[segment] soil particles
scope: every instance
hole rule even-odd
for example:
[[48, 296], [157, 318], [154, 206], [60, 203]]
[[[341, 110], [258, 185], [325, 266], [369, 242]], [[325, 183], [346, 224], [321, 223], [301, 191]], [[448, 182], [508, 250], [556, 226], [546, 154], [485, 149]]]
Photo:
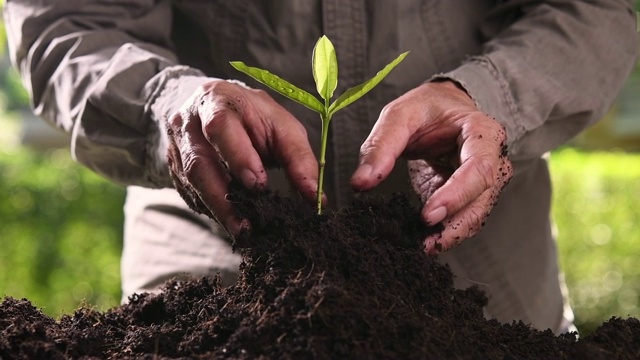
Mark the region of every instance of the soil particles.
[[418, 211], [402, 193], [386, 198], [362, 196], [347, 207], [318, 216], [310, 205], [295, 197], [284, 197], [272, 192], [250, 193], [239, 191], [230, 197], [240, 212], [250, 220], [253, 229], [239, 240], [244, 246], [236, 250], [244, 256], [237, 284], [224, 288], [218, 276], [169, 281], [162, 293], [133, 295], [127, 304], [103, 312], [81, 308], [56, 320], [47, 316], [25, 299], [5, 298], [0, 306], [0, 359], [420, 359], [640, 359], [640, 322], [634, 318], [613, 318], [589, 335], [578, 339], [575, 333], [556, 336], [550, 331], [537, 331], [521, 322], [502, 324], [482, 316], [488, 298], [478, 288], [454, 289], [451, 270], [423, 252], [421, 238], [439, 229], [426, 227], [420, 219]]

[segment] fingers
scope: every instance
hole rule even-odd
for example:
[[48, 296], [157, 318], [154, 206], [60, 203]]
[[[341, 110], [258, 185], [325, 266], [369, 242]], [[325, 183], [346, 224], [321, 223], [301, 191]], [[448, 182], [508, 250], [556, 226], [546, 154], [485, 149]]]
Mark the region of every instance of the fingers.
[[410, 180], [412, 187], [416, 194], [418, 194], [423, 204], [432, 196], [435, 191], [443, 185], [453, 172], [443, 168], [439, 173], [435, 168], [428, 164], [425, 160], [420, 159], [418, 160], [412, 160], [408, 161], [408, 167]]
[[369, 190], [376, 186], [389, 175], [398, 159], [405, 149], [407, 144], [417, 128], [416, 112], [407, 112], [393, 103], [384, 108], [379, 118], [369, 135], [361, 147], [359, 165], [351, 178], [350, 183], [353, 189], [357, 191], [364, 191]]
[[437, 237], [430, 237], [425, 244], [430, 251], [447, 249], [478, 232], [491, 210], [500, 192], [512, 175], [511, 165], [506, 156], [506, 131], [498, 122], [479, 111], [467, 93], [454, 82], [444, 82], [426, 83], [406, 93], [385, 107], [371, 133], [361, 147], [360, 164], [351, 179], [351, 185], [356, 190], [368, 190], [379, 184], [392, 170], [397, 158], [402, 156], [410, 160], [409, 167], [412, 187], [417, 191], [424, 203], [421, 215], [427, 224], [432, 225], [444, 222], [444, 231]]
[[463, 210], [457, 213], [443, 222], [444, 228], [441, 233], [427, 237], [424, 242], [426, 253], [433, 255], [448, 250], [458, 245], [464, 240], [476, 234], [481, 228], [490, 211], [489, 201], [491, 190], [488, 190], [470, 204]]
[[244, 186], [249, 189], [263, 189], [267, 182], [267, 176], [261, 159], [255, 148], [252, 140], [247, 132], [243, 117], [250, 116], [251, 109], [245, 108], [240, 97], [233, 98], [225, 94], [211, 96], [209, 106], [199, 106], [198, 111], [199, 118], [202, 119], [202, 129], [192, 129], [204, 135], [205, 141], [213, 146], [227, 166], [231, 174], [241, 181]]
[[426, 83], [407, 92], [387, 105], [382, 111], [372, 131], [361, 147], [360, 158], [360, 163], [351, 179], [351, 185], [355, 190], [360, 191], [368, 190], [376, 186], [387, 177], [393, 168], [396, 160], [402, 155], [411, 159], [425, 158], [438, 156], [455, 149], [455, 139], [461, 131], [457, 121], [461, 115], [476, 110], [472, 101], [467, 94], [452, 82], [441, 82], [439, 83]]
[[433, 193], [427, 201], [422, 211], [422, 216], [428, 224], [433, 225], [460, 211], [479, 197], [488, 189], [494, 188], [499, 183], [505, 171], [502, 166], [506, 161], [506, 154], [502, 154], [506, 139], [506, 132], [499, 124], [483, 115], [475, 115], [466, 122], [459, 136], [460, 150], [460, 165], [445, 183]]
[[284, 169], [293, 186], [309, 199], [313, 199], [317, 186], [317, 162], [309, 143], [306, 131], [301, 123], [263, 91], [243, 89], [241, 93], [234, 96], [225, 94], [213, 96], [213, 106], [200, 108], [199, 115], [204, 120], [203, 131], [209, 142], [214, 145], [228, 166], [231, 174], [240, 179], [245, 187], [252, 189], [262, 189], [266, 187], [267, 178], [264, 164], [273, 164]]
[[491, 210], [500, 192], [512, 175], [511, 165], [506, 156], [506, 132], [501, 125], [478, 110], [469, 95], [457, 84], [451, 81], [444, 81], [424, 84], [406, 93], [385, 107], [371, 133], [361, 147], [360, 163], [351, 179], [351, 185], [356, 191], [368, 190], [379, 184], [393, 169], [396, 159], [402, 156], [410, 160], [409, 166], [411, 183], [423, 201], [422, 218], [430, 225], [444, 222], [444, 231], [436, 237], [427, 238], [426, 245], [429, 251], [448, 249], [463, 240], [477, 233]]
[[177, 190], [191, 208], [208, 215], [219, 222], [235, 237], [250, 224], [246, 220], [240, 219], [227, 199], [231, 177], [238, 178], [247, 189], [264, 189], [267, 183], [266, 163], [284, 167], [293, 185], [306, 197], [313, 200], [317, 186], [317, 165], [304, 128], [296, 119], [263, 91], [250, 89], [228, 82], [216, 80], [206, 84], [187, 102], [181, 112], [171, 117], [168, 122], [169, 145], [168, 160], [172, 179]]
[[275, 144], [276, 155], [287, 176], [294, 188], [300, 192], [305, 198], [314, 201], [316, 196], [318, 184], [318, 163], [307, 139], [306, 131], [298, 122], [299, 127], [278, 131], [275, 137], [276, 145]]
[[268, 128], [270, 132], [266, 138], [268, 141], [265, 147], [269, 152], [268, 157], [271, 157], [277, 166], [283, 168], [293, 188], [298, 191], [307, 199], [311, 201], [315, 200], [318, 184], [318, 162], [309, 142], [308, 136], [305, 127], [294, 116], [278, 104], [264, 92], [260, 91], [260, 96], [272, 105], [267, 108], [272, 110], [266, 116], [271, 120]]
[[181, 196], [193, 210], [206, 214], [220, 223], [233, 236], [239, 235], [243, 228], [248, 228], [248, 222], [238, 217], [235, 213], [231, 205], [226, 199], [230, 179], [224, 164], [217, 153], [206, 139], [200, 130], [201, 123], [194, 118], [186, 119], [179, 115], [173, 117], [169, 122], [170, 145], [168, 154], [170, 171], [175, 187]]
[[511, 178], [513, 171], [510, 161], [506, 157], [502, 157], [499, 167], [501, 169], [493, 186], [487, 189], [479, 196], [461, 210], [446, 218], [443, 222], [444, 228], [442, 232], [426, 238], [424, 243], [426, 252], [430, 254], [436, 254], [440, 252], [448, 250], [458, 245], [464, 240], [477, 234], [483, 226], [491, 211], [497, 202], [501, 193]]

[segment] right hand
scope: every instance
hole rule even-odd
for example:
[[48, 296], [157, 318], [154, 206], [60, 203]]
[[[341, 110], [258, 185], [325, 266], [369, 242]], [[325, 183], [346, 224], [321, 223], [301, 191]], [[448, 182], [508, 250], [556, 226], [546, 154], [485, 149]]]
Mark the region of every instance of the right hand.
[[246, 219], [239, 218], [226, 196], [229, 192], [229, 183], [232, 175], [249, 189], [265, 189], [267, 182], [266, 167], [278, 166], [284, 169], [292, 185], [307, 199], [314, 201], [318, 181], [318, 164], [308, 140], [306, 131], [302, 124], [264, 91], [245, 87], [236, 83], [222, 80], [213, 80], [203, 85], [176, 113], [169, 117], [167, 127], [169, 139], [168, 160], [169, 169], [175, 188], [191, 208], [204, 213], [214, 219], [234, 237], [244, 228], [248, 229], [250, 225]]
[[450, 249], [479, 232], [501, 193], [512, 176], [512, 165], [506, 154], [506, 132], [503, 126], [477, 108], [474, 101], [463, 88], [452, 80], [423, 83], [393, 101], [384, 108], [371, 133], [361, 147], [360, 165], [352, 177], [351, 184], [358, 191], [371, 189], [387, 177], [399, 156], [409, 160], [410, 179], [412, 186], [423, 202], [422, 217], [428, 225], [443, 224], [443, 230], [424, 239], [426, 253], [435, 254]]

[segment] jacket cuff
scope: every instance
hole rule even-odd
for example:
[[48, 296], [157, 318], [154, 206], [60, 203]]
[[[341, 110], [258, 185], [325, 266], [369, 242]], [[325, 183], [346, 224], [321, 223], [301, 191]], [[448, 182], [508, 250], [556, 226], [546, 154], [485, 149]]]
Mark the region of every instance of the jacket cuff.
[[167, 133], [167, 122], [170, 116], [181, 108], [200, 86], [213, 79], [194, 69], [178, 65], [170, 70], [165, 83], [158, 91], [155, 99], [151, 101], [150, 110], [153, 129], [149, 129], [147, 139], [146, 149], [147, 155], [146, 178], [157, 187], [173, 187], [167, 164], [167, 152], [169, 144]]
[[457, 82], [469, 95], [474, 101], [477, 107], [505, 127], [507, 134], [507, 145], [510, 150], [513, 144], [524, 134], [525, 130], [518, 107], [509, 89], [509, 84], [504, 77], [486, 57], [471, 57], [465, 63], [456, 69], [449, 72], [434, 75], [429, 81], [442, 80], [451, 80]]

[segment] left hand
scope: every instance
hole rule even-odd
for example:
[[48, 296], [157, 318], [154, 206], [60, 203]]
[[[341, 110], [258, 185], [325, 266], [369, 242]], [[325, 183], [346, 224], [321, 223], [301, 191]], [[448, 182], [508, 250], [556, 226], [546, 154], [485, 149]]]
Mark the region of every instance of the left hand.
[[234, 82], [216, 79], [205, 83], [183, 104], [182, 108], [169, 117], [167, 125], [169, 143], [167, 161], [175, 188], [191, 209], [204, 213], [219, 223], [234, 238], [244, 230], [250, 230], [249, 220], [239, 217], [227, 196], [232, 175], [248, 189], [264, 189], [267, 185], [267, 173], [265, 169], [269, 166], [279, 166], [284, 169], [292, 186], [311, 202], [316, 199], [318, 166], [304, 127], [294, 116], [281, 106], [265, 91], [246, 87]]
[[371, 133], [361, 147], [360, 164], [351, 178], [351, 186], [359, 192], [373, 188], [388, 176], [400, 155], [409, 160], [410, 177], [412, 185], [423, 201], [422, 216], [427, 224], [434, 225], [443, 221], [444, 231], [425, 238], [425, 250], [431, 254], [450, 249], [478, 232], [512, 175], [512, 166], [506, 155], [506, 131], [502, 125], [479, 110], [465, 91], [452, 81], [427, 82], [410, 91], [388, 104], [382, 111]]

